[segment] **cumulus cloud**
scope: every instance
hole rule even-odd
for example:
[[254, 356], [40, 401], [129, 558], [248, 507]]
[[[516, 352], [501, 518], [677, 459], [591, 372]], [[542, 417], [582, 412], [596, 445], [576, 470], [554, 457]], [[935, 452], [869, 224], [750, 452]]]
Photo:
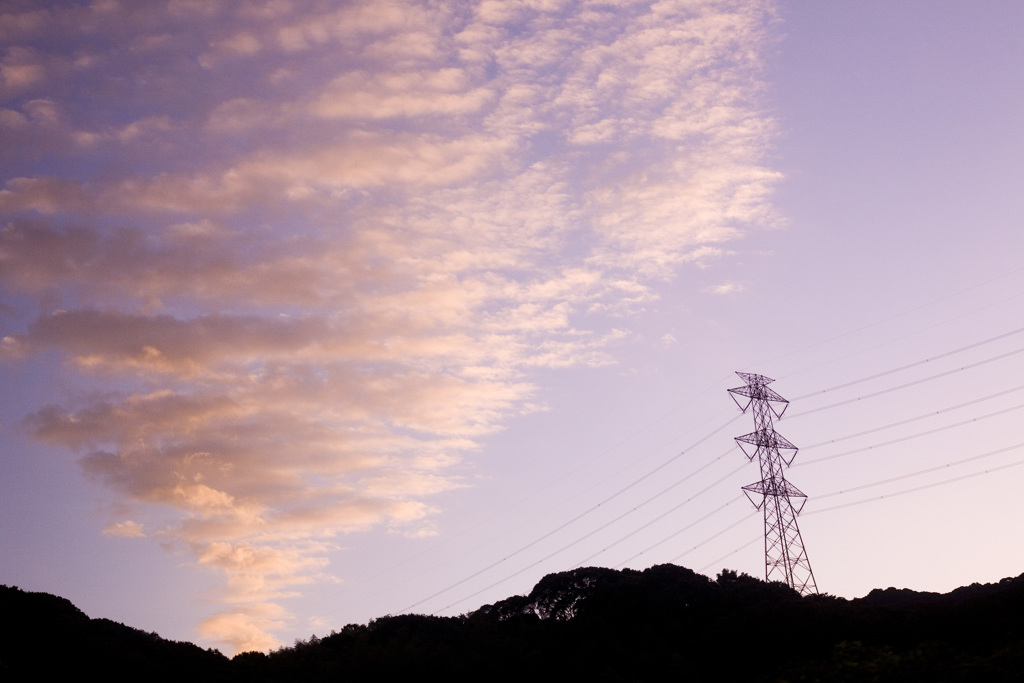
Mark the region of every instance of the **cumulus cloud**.
[[340, 535], [376, 529], [417, 537], [433, 534], [431, 496], [467, 485], [473, 451], [513, 417], [535, 410], [539, 370], [614, 362], [614, 345], [630, 337], [627, 317], [688, 265], [724, 257], [724, 245], [773, 220], [768, 197], [778, 174], [761, 164], [773, 127], [758, 107], [760, 56], [771, 5], [726, 0], [596, 3], [581, 1], [448, 3], [379, 1], [309, 6], [293, 3], [89, 5], [2, 14], [0, 32], [10, 46], [0, 59], [0, 132], [8, 170], [0, 190], [0, 285], [9, 298], [0, 357], [11, 363], [49, 351], [79, 388], [66, 402], [34, 407], [24, 422], [36, 438], [78, 451], [81, 468], [132, 514], [103, 530], [112, 536], [156, 538], [223, 577], [221, 609], [197, 626], [202, 636], [240, 650], [270, 648], [291, 617], [279, 601], [345, 570], [326, 563]]
[[287, 624], [287, 612], [282, 608], [272, 603], [265, 603], [260, 605], [237, 610], [221, 612], [203, 621], [198, 627], [199, 633], [205, 638], [228, 645], [234, 652], [259, 651], [266, 651], [280, 644], [270, 633], [274, 630], [282, 627]]
[[470, 76], [464, 69], [449, 68], [433, 71], [414, 71], [378, 74], [356, 72], [347, 74], [334, 80], [312, 105], [312, 113], [325, 118], [376, 119], [430, 115], [460, 114], [477, 112], [494, 97], [495, 93], [487, 88], [472, 88]]

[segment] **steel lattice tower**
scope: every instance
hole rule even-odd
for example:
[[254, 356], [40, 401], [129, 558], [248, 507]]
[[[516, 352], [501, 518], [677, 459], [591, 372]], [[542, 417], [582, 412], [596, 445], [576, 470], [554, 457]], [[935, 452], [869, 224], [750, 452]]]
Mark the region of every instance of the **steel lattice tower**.
[[[729, 393], [744, 414], [752, 405], [756, 431], [736, 438], [741, 449], [750, 461], [757, 457], [760, 467], [761, 481], [741, 488], [757, 509], [763, 510], [764, 521], [766, 581], [783, 581], [802, 595], [817, 592], [816, 583], [797, 523], [797, 517], [806, 502], [806, 495], [786, 480], [783, 471], [783, 465], [791, 465], [798, 448], [774, 430], [773, 417], [780, 419], [788, 406], [788, 401], [767, 386], [774, 380], [761, 375], [738, 372], [738, 376], [746, 382], [746, 386], [730, 389]], [[799, 506], [794, 508], [793, 498], [800, 499]], [[782, 452], [792, 452], [787, 459]]]

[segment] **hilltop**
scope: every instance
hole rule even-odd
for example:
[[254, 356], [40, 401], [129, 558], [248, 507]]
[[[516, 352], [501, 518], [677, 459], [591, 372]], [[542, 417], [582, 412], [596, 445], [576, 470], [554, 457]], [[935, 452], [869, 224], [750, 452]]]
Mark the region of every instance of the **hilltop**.
[[662, 564], [643, 571], [584, 568], [545, 576], [527, 596], [514, 596], [455, 618], [418, 615], [387, 616], [271, 652], [239, 654], [232, 659], [189, 643], [175, 642], [104, 619], [90, 619], [64, 598], [0, 587], [0, 678], [12, 680], [93, 673], [115, 680], [264, 681], [381, 681], [407, 676], [489, 681], [580, 679], [602, 681], [711, 680], [784, 681], [1014, 681], [1024, 679], [1024, 575], [985, 585], [975, 584], [943, 594], [888, 588], [851, 601], [827, 595], [800, 596], [788, 587], [725, 570], [714, 580], [682, 567]]

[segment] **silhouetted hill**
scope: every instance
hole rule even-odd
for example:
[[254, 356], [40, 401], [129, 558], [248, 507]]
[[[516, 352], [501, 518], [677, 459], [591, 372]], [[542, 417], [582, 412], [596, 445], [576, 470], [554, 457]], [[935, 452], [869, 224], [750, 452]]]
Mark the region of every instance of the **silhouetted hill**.
[[[242, 653], [232, 660], [190, 644], [173, 642], [106, 620], [88, 618], [64, 599], [4, 587], [0, 592], [4, 629], [0, 657], [8, 673], [35, 680], [44, 672], [98, 673], [109, 679], [255, 681], [387, 681], [405, 677], [454, 681], [586, 680], [605, 681], [1024, 681], [1024, 576], [986, 585], [971, 585], [944, 595], [886, 588], [852, 601], [825, 595], [801, 597], [786, 586], [725, 570], [714, 580], [675, 565], [661, 565], [642, 571], [586, 568], [545, 576], [527, 596], [514, 596], [459, 617], [413, 615], [387, 616], [269, 653]], [[57, 654], [72, 664], [56, 664]]]
[[230, 673], [231, 662], [218, 651], [203, 649], [193, 644], [166, 640], [158, 636], [105, 619], [91, 619], [66, 599], [43, 593], [24, 592], [14, 587], [0, 586], [0, 681], [23, 681], [75, 680], [91, 673], [102, 674], [106, 681], [216, 681]]

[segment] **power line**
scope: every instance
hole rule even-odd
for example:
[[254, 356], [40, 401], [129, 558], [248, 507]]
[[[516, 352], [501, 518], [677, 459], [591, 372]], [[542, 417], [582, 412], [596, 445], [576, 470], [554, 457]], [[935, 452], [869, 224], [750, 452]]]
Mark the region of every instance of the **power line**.
[[[1024, 384], [1013, 388], [956, 405], [878, 427], [807, 446], [800, 448], [804, 453], [808, 450], [877, 432], [894, 427], [900, 426], [979, 403], [1024, 389]], [[974, 419], [979, 420], [1023, 407], [1023, 403], [1008, 409], [987, 414]]]
[[649, 478], [727, 427], [741, 416], [735, 416], [697, 441], [688, 448], [682, 451], [646, 474], [608, 496], [603, 500], [543, 535], [533, 540], [514, 551], [468, 576], [410, 605], [398, 612], [399, 614], [407, 612], [421, 604], [450, 591], [514, 557], [552, 536]]
[[950, 375], [993, 362], [1024, 352], [1024, 347], [1019, 349], [958, 368], [947, 371], [941, 373], [869, 394], [797, 413], [788, 417], [792, 419], [829, 409], [872, 398]]
[[882, 480], [817, 496], [815, 500], [841, 495], [898, 481], [964, 464], [1024, 447], [1024, 442], [1010, 446], [940, 465]]
[[[500, 581], [496, 585], [510, 579], [591, 537], [682, 483], [727, 455], [727, 451], [678, 482], [647, 499], [635, 507], [576, 540], [552, 553], [531, 565]], [[575, 566], [581, 566], [654, 524], [699, 496], [741, 471], [742, 466], [677, 505], [581, 561]], [[967, 424], [1022, 408], [1024, 403], [1017, 406], [913, 435], [838, 454], [800, 463], [794, 466], [819, 462], [854, 453], [872, 449]], [[974, 457], [871, 484], [841, 491], [815, 496], [815, 500], [907, 478], [1004, 452], [1010, 449], [1003, 449]], [[1024, 388], [1023, 386], [991, 395], [932, 413], [864, 432], [815, 445], [817, 446], [859, 436], [893, 426], [897, 426], [1003, 395]], [[623, 562], [619, 566], [627, 564], [641, 555], [670, 540], [736, 501], [731, 501], [687, 526], [664, 538]], [[482, 592], [494, 586], [488, 586]]]
[[[821, 462], [844, 456], [878, 448], [914, 438], [942, 431], [1003, 414], [1022, 408], [1024, 403], [1007, 409], [1000, 410], [960, 422], [912, 435], [875, 444], [833, 455], [797, 463], [791, 467], [797, 467]], [[864, 435], [937, 415], [1011, 393], [1024, 389], [1024, 384], [1011, 389], [999, 392], [943, 409], [881, 427], [823, 442], [801, 449], [805, 451], [812, 448]], [[692, 527], [688, 527], [674, 533], [622, 563], [617, 566], [623, 566], [637, 557], [670, 540]], [[815, 500], [825, 496], [814, 496]], [[592, 556], [583, 561], [588, 562]], [[940, 469], [950, 465], [943, 465]], [[616, 545], [619, 541], [611, 545]]]
[[[683, 533], [699, 523], [709, 518], [729, 506], [744, 499], [742, 495], [729, 501], [686, 526], [674, 532], [670, 535], [619, 563], [615, 568], [621, 568], [635, 559], [655, 548]], [[671, 561], [673, 562], [683, 556], [681, 555]], [[755, 513], [752, 513], [743, 519], [747, 519]], [[700, 546], [695, 546], [692, 550]]]
[[[648, 430], [682, 408], [710, 391], [731, 375], [727, 375], [711, 385], [693, 395], [688, 399], [609, 446], [603, 449], [580, 465], [568, 471], [489, 516], [479, 520], [425, 549], [408, 557], [378, 572], [377, 576], [389, 573], [435, 551], [462, 536], [490, 522], [511, 510], [520, 508], [526, 501], [586, 468], [602, 457]], [[325, 612], [330, 613], [339, 611], [350, 605], [391, 590], [416, 578], [410, 576], [393, 584], [391, 588], [383, 588], [355, 600], [351, 600]], [[629, 468], [625, 467], [577, 494], [568, 500], [577, 497]], [[449, 557], [426, 571], [431, 571], [469, 553], [468, 549], [457, 556]], [[544, 514], [543, 512], [512, 528], [518, 528]], [[365, 583], [370, 580], [366, 578], [348, 586], [352, 588]], [[737, 416], [711, 434], [716, 433], [738, 418]], [[702, 439], [684, 452], [689, 452], [706, 439]]]
[[758, 536], [717, 559], [709, 563], [697, 571], [703, 572], [727, 558], [757, 542], [763, 540], [763, 537]]
[[889, 339], [883, 342], [816, 365], [804, 368], [784, 375], [779, 379], [786, 379], [822, 367], [834, 364], [853, 357], [923, 333], [949, 324], [988, 309], [1005, 303], [1011, 300], [1024, 296], [1024, 291], [967, 312], [941, 321], [900, 336]]
[[[466, 601], [500, 585], [534, 568], [578, 543], [597, 532], [607, 527], [611, 522], [594, 531], [561, 548], [501, 579], [473, 593], [447, 605], [436, 612], [443, 612], [454, 606]], [[688, 502], [732, 475], [740, 470], [736, 470], [679, 505], [637, 530], [639, 531], [665, 516], [669, 513], [678, 509]], [[687, 529], [693, 526], [739, 499], [739, 498], [729, 502], [701, 518], [690, 524]], [[595, 556], [582, 561], [585, 562]], [[582, 566], [582, 563], [575, 566]]]
[[[877, 501], [949, 484], [997, 472], [1024, 464], [1024, 460], [1018, 460], [1007, 464], [955, 477], [870, 498], [805, 512], [802, 516], [818, 514]], [[815, 500], [827, 497], [844, 494], [936, 471], [1024, 447], [1024, 442], [1006, 447], [942, 465], [880, 481], [815, 497]], [[703, 572], [728, 557], [748, 547], [762, 538], [756, 537], [703, 567], [698, 570]], [[709, 537], [690, 550], [693, 550], [709, 542], [735, 527], [739, 523], [735, 523]]]
[[808, 511], [805, 515], [813, 515], [881, 500], [957, 482], [1011, 468], [1024, 464], [1024, 459], [982, 471], [959, 476], [949, 479], [891, 493], [882, 495], [876, 497], [820, 509]]
[[[530, 564], [475, 592], [443, 607], [437, 612], [442, 612], [458, 604], [487, 591], [541, 564], [598, 533], [679, 485], [683, 483], [722, 458], [730, 452], [731, 448], [726, 452], [674, 484], [647, 499], [638, 505], [591, 531]], [[728, 474], [639, 528], [634, 530], [631, 534], [612, 545], [622, 541], [675, 511], [740, 471], [743, 466]], [[585, 562], [600, 554], [604, 550], [582, 561]]]
[[[948, 463], [855, 487], [815, 496], [814, 500], [841, 495], [945, 469], [1007, 452], [1024, 447], [1024, 442]], [[995, 472], [1022, 464], [1024, 460], [977, 472], [963, 475], [939, 482], [932, 483], [871, 498], [821, 509], [806, 511], [802, 516], [811, 515], [876, 501], [959, 481]], [[676, 532], [619, 564], [618, 569], [642, 554], [673, 538], [696, 524], [696, 522]], [[682, 555], [673, 558], [673, 562], [720, 536], [738, 524], [734, 523], [714, 534], [692, 548]], [[700, 569], [702, 571], [762, 538], [758, 537]], [[696, 521], [702, 521], [740, 499], [736, 498]]]
[[[665, 493], [688, 480], [707, 467], [721, 459], [725, 453], [700, 468], [683, 479], [642, 502], [638, 505], [589, 532], [543, 557], [526, 569], [540, 564], [589, 538], [631, 514], [641, 507], [651, 502]], [[733, 476], [744, 467], [739, 467], [682, 502], [632, 532], [626, 538], [631, 536], [679, 509], [720, 483]], [[525, 569], [504, 579], [500, 583], [521, 573]]]
[[792, 466], [796, 467], [819, 463], [845, 456], [879, 448], [906, 441], [973, 423], [985, 419], [1014, 411], [1024, 407], [1024, 403], [1013, 407], [974, 418], [910, 435], [871, 445], [831, 455], [804, 461]]
[[754, 511], [727, 527], [677, 556], [671, 559], [670, 562], [675, 563], [683, 557], [703, 546], [739, 525], [740, 524], [745, 522], [758, 514], [757, 511]]
[[[691, 447], [557, 527], [480, 570], [406, 608], [402, 612], [408, 611], [423, 603], [447, 592], [498, 566], [549, 538], [646, 480], [690, 450], [726, 427], [731, 421], [694, 443]], [[611, 520], [526, 567], [477, 592], [443, 608], [447, 609], [516, 576], [591, 537], [668, 492], [711, 464], [707, 463], [703, 467]], [[805, 395], [799, 398], [806, 398], [855, 385], [925, 364], [1024, 332], [1023, 327], [969, 345], [883, 372]], [[1024, 347], [1010, 352], [928, 377], [855, 398], [790, 415], [797, 417], [886, 394], [993, 362], [1024, 352]], [[906, 420], [824, 442], [807, 447], [812, 448], [872, 433], [940, 414], [1022, 389], [1024, 385], [1019, 387]], [[697, 496], [702, 494], [733, 474], [726, 476], [655, 519], [647, 522], [628, 535], [617, 540], [585, 559], [583, 564], [614, 547], [660, 520]], [[1024, 407], [1022, 405], [901, 439], [893, 440], [867, 448], [800, 463], [809, 464], [877, 447], [959, 426]], [[681, 530], [628, 559], [627, 563], [708, 518], [734, 501], [730, 501]], [[708, 539], [673, 560], [683, 557], [712, 539]]]
[[[1018, 329], [906, 365], [799, 397], [804, 398], [844, 388], [925, 364], [1024, 332], [1024, 327]], [[805, 448], [804, 450], [882, 431], [893, 427], [900, 426], [972, 405], [1024, 389], [1024, 384], [1017, 387], [918, 416], [816, 444]], [[888, 393], [977, 367], [1024, 352], [1024, 347], [1010, 352], [989, 358], [949, 371], [846, 401], [802, 412], [791, 416], [795, 417], [842, 405]], [[917, 434], [844, 453], [801, 463], [809, 464], [877, 447], [950, 429], [1014, 411], [1024, 407], [1024, 403], [1012, 407]], [[892, 482], [924, 474], [1004, 452], [1011, 449], [1002, 449], [977, 456], [870, 484], [816, 497], [818, 499]], [[630, 562], [640, 555], [675, 537], [686, 529], [678, 531], [621, 563], [620, 567]], [[578, 567], [630, 537], [625, 536], [582, 561]], [[675, 561], [732, 528], [734, 524], [694, 547], [672, 561]], [[641, 531], [665, 516], [663, 515], [636, 530]], [[726, 506], [723, 506], [696, 521], [703, 521]], [[754, 542], [754, 540], [731, 552], [736, 552]], [[955, 481], [975, 475], [966, 475], [949, 481]], [[911, 490], [921, 490], [921, 486]], [[1003, 468], [997, 468], [989, 471], [996, 471]], [[692, 524], [685, 529], [692, 528]]]
[[965, 351], [1024, 332], [1024, 327], [950, 351], [876, 374], [796, 397], [792, 400], [797, 401], [851, 386], [882, 377], [915, 367]]
[[[880, 427], [828, 441], [817, 444], [807, 448], [815, 447], [868, 434], [877, 432], [885, 429], [910, 423], [918, 420], [937, 415], [984, 401], [1024, 389], [1024, 384], [1015, 388], [993, 394], [977, 399], [919, 416]], [[857, 452], [895, 443], [949, 429], [967, 424], [991, 417], [1004, 414], [1024, 407], [1024, 403], [1016, 406], [998, 411], [974, 418], [949, 425], [945, 425], [938, 428], [910, 436], [892, 440], [871, 446], [841, 454], [804, 462], [800, 464], [809, 464]], [[861, 489], [894, 481], [900, 480], [953, 466], [984, 457], [988, 457], [1005, 451], [1010, 449], [1003, 449], [995, 451], [963, 460], [937, 467], [928, 469], [875, 483], [870, 485], [861, 486], [854, 489], [848, 489], [840, 492], [814, 497], [817, 499]], [[685, 531], [688, 530], [698, 523], [708, 518], [730, 504], [736, 501], [731, 501], [723, 505], [697, 520], [693, 523], [676, 532], [628, 559], [619, 565], [620, 566], [627, 564], [641, 555], [664, 543]], [[885, 393], [933, 379], [950, 374], [975, 367], [1007, 357], [1024, 351], [1024, 349], [1019, 349], [1012, 352], [984, 360], [964, 367], [959, 369], [907, 384], [902, 386], [889, 389], [879, 393]], [[633, 535], [631, 534], [619, 539], [600, 551], [584, 559], [578, 566], [580, 566], [629, 538]], [[633, 533], [639, 532], [658, 521], [677, 509], [693, 498], [691, 498], [678, 506], [654, 519], [635, 530]], [[730, 529], [736, 525], [731, 525], [717, 534], [690, 549], [683, 554], [673, 559], [673, 561], [677, 560], [696, 549]], [[602, 530], [611, 524], [627, 515], [629, 511], [608, 523], [598, 529], [591, 532], [579, 540], [589, 537]], [[725, 480], [736, 472], [734, 472], [717, 481], [694, 496], [699, 495]], [[566, 546], [538, 562], [542, 562], [561, 551], [576, 544], [575, 542]], [[1002, 335], [997, 338], [1002, 338], [1024, 330], [1022, 327], [1021, 329], [1013, 332]], [[968, 347], [964, 347], [958, 351], [978, 346], [986, 342], [979, 342]], [[965, 477], [961, 477], [950, 481], [957, 481]], [[943, 355], [949, 355], [956, 352], [951, 352]], [[874, 395], [870, 395], [862, 398], [869, 398]], [[890, 372], [882, 374], [892, 374]], [[912, 490], [921, 490], [919, 488]], [[663, 492], [656, 495], [662, 495]], [[874, 378], [879, 375], [870, 377]]]
[[926, 308], [959, 295], [978, 288], [1017, 273], [1024, 271], [1024, 266], [994, 277], [948, 295], [915, 307], [848, 331], [775, 357], [760, 364], [767, 365], [776, 361], [851, 335]]
[[[668, 510], [605, 547], [599, 551], [589, 556], [578, 563], [577, 567], [581, 566], [610, 549], [631, 538], [636, 534], [640, 532], [681, 508], [704, 493], [738, 473], [747, 465], [745, 463], [729, 473], [675, 506]], [[733, 450], [731, 447], [727, 453]], [[716, 460], [725, 456], [719, 456]]]
[[[833, 455], [804, 461], [793, 466], [796, 467], [802, 467], [805, 465], [813, 465], [817, 463], [822, 463], [828, 460], [834, 460], [866, 451], [872, 451], [888, 445], [917, 438], [921, 436], [926, 436], [957, 427], [962, 427], [967, 424], [983, 419], [984, 418], [975, 418], [975, 419], [935, 428], [907, 436], [903, 436], [878, 443], [861, 447], [852, 451], [846, 451]], [[1020, 405], [1016, 405], [1016, 407], [988, 415], [983, 417], [990, 417], [1004, 413], [1008, 413], [1021, 409]]]

